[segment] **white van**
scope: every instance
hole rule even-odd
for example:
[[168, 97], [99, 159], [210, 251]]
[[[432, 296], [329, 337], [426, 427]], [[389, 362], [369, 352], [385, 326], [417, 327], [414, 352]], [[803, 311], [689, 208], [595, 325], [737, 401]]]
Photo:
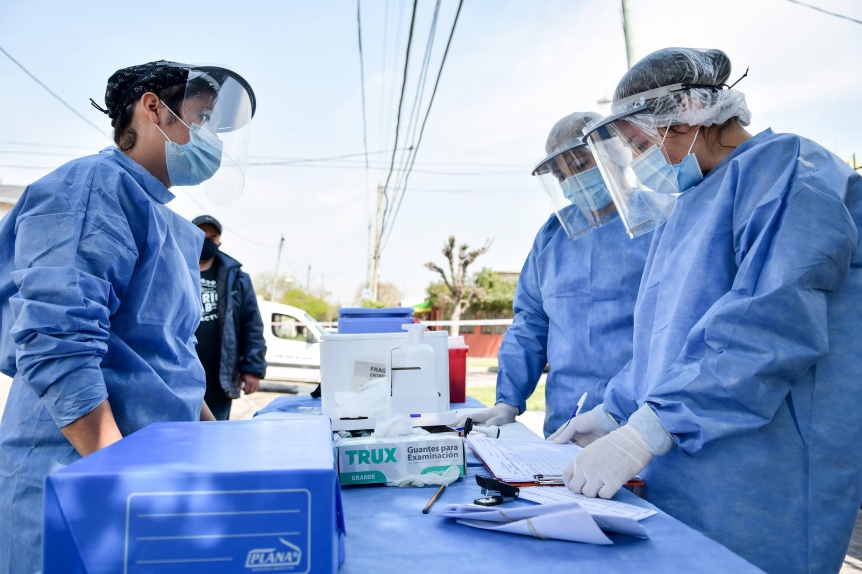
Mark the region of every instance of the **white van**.
[[303, 310], [292, 306], [276, 303], [257, 298], [264, 326], [264, 336], [267, 347], [266, 355], [267, 367], [266, 380], [293, 381], [315, 383], [320, 383], [320, 339], [327, 330]]

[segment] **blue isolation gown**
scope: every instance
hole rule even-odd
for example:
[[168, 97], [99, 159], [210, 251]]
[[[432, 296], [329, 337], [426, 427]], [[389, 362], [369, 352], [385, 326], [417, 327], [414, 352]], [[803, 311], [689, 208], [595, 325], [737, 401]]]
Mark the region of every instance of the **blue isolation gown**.
[[600, 403], [607, 381], [621, 370], [631, 357], [634, 305], [652, 234], [629, 240], [618, 218], [572, 240], [568, 238], [556, 215], [552, 215], [538, 233], [519, 278], [514, 300], [515, 319], [504, 336], [498, 356], [497, 400], [525, 410], [526, 400], [534, 391], [545, 365], [550, 366], [545, 389], [546, 414], [544, 430], [546, 436], [552, 433], [569, 418], [583, 392], [589, 392], [583, 413]]
[[98, 154], [72, 161], [29, 186], [13, 209], [0, 224], [0, 371], [14, 378], [0, 428], [0, 573], [34, 572], [41, 569], [42, 498], [45, 475], [81, 458], [59, 429], [91, 411], [107, 397], [121, 433], [125, 436], [156, 421], [198, 421], [205, 388], [204, 373], [196, 354], [194, 333], [200, 318], [198, 260], [203, 238], [199, 229], [164, 206], [174, 196], [147, 171], [116, 148], [107, 148]]
[[769, 572], [836, 572], [840, 569], [862, 498], [862, 256], [857, 229], [862, 225], [862, 178], [828, 151], [807, 139], [766, 130], [739, 146], [696, 186], [681, 196], [667, 224], [655, 232], [635, 311], [634, 350], [632, 362], [607, 385], [605, 410], [625, 420], [642, 404], [649, 404], [677, 444], [666, 455], [655, 458], [643, 472], [649, 501]]

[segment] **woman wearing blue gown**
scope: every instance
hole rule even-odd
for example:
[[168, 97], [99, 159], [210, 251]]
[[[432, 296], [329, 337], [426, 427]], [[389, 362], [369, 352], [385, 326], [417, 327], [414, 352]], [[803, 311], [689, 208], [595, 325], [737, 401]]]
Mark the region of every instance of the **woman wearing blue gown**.
[[242, 189], [231, 171], [242, 169], [248, 124], [254, 112], [254, 94], [244, 79], [230, 70], [160, 61], [118, 70], [108, 82], [103, 110], [111, 119], [116, 146], [72, 161], [27, 187], [14, 209], [0, 221], [0, 371], [13, 379], [0, 429], [0, 574], [35, 572], [41, 568], [42, 500], [45, 476], [156, 421], [195, 421], [209, 413], [203, 402], [206, 378], [195, 351], [194, 333], [200, 319], [199, 259], [204, 233], [164, 205], [175, 196], [167, 189], [174, 185], [192, 186], [206, 181], [212, 199], [230, 199]]
[[587, 447], [565, 468], [565, 481], [572, 491], [608, 498], [638, 472], [646, 480], [647, 500], [769, 572], [836, 572], [842, 564], [862, 497], [862, 344], [858, 335], [862, 319], [862, 251], [858, 246], [862, 212], [862, 177], [817, 143], [796, 135], [745, 131], [751, 117], [742, 93], [726, 85], [731, 73], [730, 61], [722, 51], [669, 48], [648, 55], [628, 71], [616, 88], [611, 114], [585, 134], [630, 235], [642, 227], [656, 227], [638, 295], [634, 319], [633, 359], [607, 386], [603, 402], [582, 421], [574, 420], [573, 440]]

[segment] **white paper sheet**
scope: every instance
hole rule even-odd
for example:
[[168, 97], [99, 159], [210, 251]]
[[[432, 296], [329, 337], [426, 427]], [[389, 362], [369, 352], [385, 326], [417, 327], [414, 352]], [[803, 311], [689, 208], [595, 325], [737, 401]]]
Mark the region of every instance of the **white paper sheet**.
[[507, 482], [535, 482], [534, 476], [538, 474], [547, 475], [560, 475], [565, 467], [582, 449], [573, 443], [558, 444], [548, 441], [538, 441], [503, 439], [495, 439], [470, 435], [467, 439], [468, 445], [497, 479]]
[[577, 503], [592, 514], [607, 516], [615, 516], [629, 518], [639, 521], [654, 515], [657, 511], [622, 502], [597, 498], [590, 498], [581, 494], [577, 494], [565, 487], [553, 486], [538, 486], [534, 487], [524, 487], [520, 488], [519, 498], [532, 501], [544, 505], [555, 505], [563, 503]]
[[610, 544], [614, 543], [601, 531], [621, 533], [640, 538], [648, 538], [646, 531], [636, 520], [617, 516], [593, 516], [580, 505], [573, 503], [551, 505], [541, 505], [506, 508], [450, 504], [431, 512], [435, 515], [454, 518], [461, 524], [482, 529], [543, 538], [595, 544]]

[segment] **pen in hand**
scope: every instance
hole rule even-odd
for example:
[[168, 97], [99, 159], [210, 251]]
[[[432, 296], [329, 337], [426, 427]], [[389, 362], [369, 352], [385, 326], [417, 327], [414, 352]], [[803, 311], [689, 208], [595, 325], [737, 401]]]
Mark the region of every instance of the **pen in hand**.
[[587, 397], [588, 393], [584, 392], [578, 401], [576, 408], [573, 412], [570, 418], [566, 423], [566, 425], [562, 428], [566, 428], [573, 418], [574, 418], [578, 415]]
[[442, 483], [432, 498], [425, 507], [422, 511], [423, 514], [428, 514], [429, 511], [434, 502], [437, 500], [447, 485]]

